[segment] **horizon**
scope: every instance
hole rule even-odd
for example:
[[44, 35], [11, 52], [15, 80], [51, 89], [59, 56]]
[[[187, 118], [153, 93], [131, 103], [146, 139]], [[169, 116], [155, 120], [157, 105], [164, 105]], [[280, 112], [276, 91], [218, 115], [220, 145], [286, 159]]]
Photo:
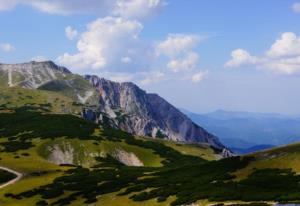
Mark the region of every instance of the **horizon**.
[[267, 0], [262, 2], [257, 0], [240, 2], [208, 0], [182, 2], [171, 0], [94, 1], [88, 5], [82, 0], [71, 3], [62, 0], [48, 1], [11, 1], [1, 0], [0, 5], [0, 43], [0, 62], [11, 63], [50, 60], [69, 69], [72, 73], [97, 75], [115, 81], [133, 82], [148, 92], [158, 94], [178, 108], [184, 108], [195, 113], [207, 113], [218, 110], [258, 113], [272, 113], [296, 116], [300, 115], [300, 97], [297, 92], [300, 87], [300, 49], [300, 8], [300, 1], [295, 0], [277, 1]]

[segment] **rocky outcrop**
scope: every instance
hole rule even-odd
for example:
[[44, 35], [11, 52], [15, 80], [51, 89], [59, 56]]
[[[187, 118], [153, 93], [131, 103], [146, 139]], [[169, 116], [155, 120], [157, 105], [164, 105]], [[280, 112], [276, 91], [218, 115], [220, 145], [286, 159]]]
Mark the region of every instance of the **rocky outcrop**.
[[163, 134], [164, 138], [175, 141], [194, 143], [202, 143], [210, 145], [216, 148], [225, 148], [219, 141], [218, 138], [212, 135], [202, 128], [194, 123], [185, 115], [157, 94], [148, 94], [133, 83], [120, 83], [114, 82], [95, 76], [90, 76], [88, 75], [84, 77], [99, 91], [100, 98], [99, 101], [99, 108], [101, 112], [108, 114], [110, 118], [115, 119], [116, 124], [122, 129], [130, 133], [143, 136], [157, 137], [159, 133]]
[[51, 81], [56, 79], [63, 78], [67, 74], [72, 73], [64, 67], [58, 66], [51, 61], [39, 62], [32, 61], [32, 62], [20, 64], [0, 64], [0, 76], [2, 76], [6, 83], [8, 87], [19, 86], [26, 88], [35, 89], [44, 84]]
[[143, 162], [133, 153], [124, 151], [125, 150], [117, 149], [112, 155], [114, 158], [125, 165], [130, 166], [134, 166], [139, 167], [144, 166]]
[[60, 145], [56, 144], [49, 148], [50, 152], [50, 154], [48, 158], [49, 161], [53, 163], [58, 165], [63, 164], [74, 164], [74, 148], [69, 144], [64, 144]]
[[39, 62], [32, 61], [32, 62], [20, 64], [0, 64], [0, 86], [13, 87], [17, 86], [29, 89], [37, 89], [50, 91], [57, 92], [69, 97], [76, 102], [83, 104], [91, 104], [93, 105], [98, 103], [98, 95], [93, 87], [80, 75], [72, 74], [69, 70], [64, 67], [58, 66], [51, 61]]

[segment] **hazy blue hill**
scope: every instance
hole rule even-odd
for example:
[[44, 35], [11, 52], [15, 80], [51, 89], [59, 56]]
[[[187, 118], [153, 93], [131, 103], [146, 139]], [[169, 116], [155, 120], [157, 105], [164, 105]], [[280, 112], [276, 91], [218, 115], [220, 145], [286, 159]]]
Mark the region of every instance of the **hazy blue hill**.
[[239, 154], [249, 154], [257, 151], [261, 151], [272, 148], [275, 146], [273, 145], [257, 145], [247, 148], [236, 148], [232, 147], [230, 148], [234, 153]]
[[244, 112], [231, 112], [220, 110], [205, 114], [197, 114], [184, 111], [192, 120], [201, 125], [210, 132], [218, 136], [224, 144], [230, 147], [241, 148], [243, 149], [252, 147], [256, 145], [280, 145], [292, 143], [300, 140], [300, 118], [291, 116], [276, 114], [268, 114]]

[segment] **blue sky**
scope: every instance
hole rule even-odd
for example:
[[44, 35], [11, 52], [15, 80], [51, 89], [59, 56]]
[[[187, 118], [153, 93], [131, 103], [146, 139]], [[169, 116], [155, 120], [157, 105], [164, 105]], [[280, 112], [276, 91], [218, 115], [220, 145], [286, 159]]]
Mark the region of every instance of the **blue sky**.
[[118, 81], [133, 81], [147, 91], [158, 93], [174, 105], [196, 112], [207, 112], [219, 109], [258, 112], [272, 112], [290, 114], [300, 114], [300, 74], [300, 1], [293, 0], [187, 0], [80, 0], [68, 1], [64, 0], [0, 0], [0, 62], [11, 63], [50, 59], [69, 68], [73, 72], [84, 74], [91, 73]]

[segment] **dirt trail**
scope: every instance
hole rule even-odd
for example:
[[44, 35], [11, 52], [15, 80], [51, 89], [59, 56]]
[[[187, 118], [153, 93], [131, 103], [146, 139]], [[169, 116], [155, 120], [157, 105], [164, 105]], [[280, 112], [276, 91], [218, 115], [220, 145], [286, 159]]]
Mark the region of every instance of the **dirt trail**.
[[13, 179], [8, 182], [4, 183], [5, 184], [0, 185], [0, 189], [1, 189], [7, 186], [15, 183], [22, 178], [23, 175], [22, 174], [18, 172], [5, 167], [1, 167], [0, 165], [0, 169], [3, 170], [4, 170], [11, 173], [15, 174], [17, 177]]

